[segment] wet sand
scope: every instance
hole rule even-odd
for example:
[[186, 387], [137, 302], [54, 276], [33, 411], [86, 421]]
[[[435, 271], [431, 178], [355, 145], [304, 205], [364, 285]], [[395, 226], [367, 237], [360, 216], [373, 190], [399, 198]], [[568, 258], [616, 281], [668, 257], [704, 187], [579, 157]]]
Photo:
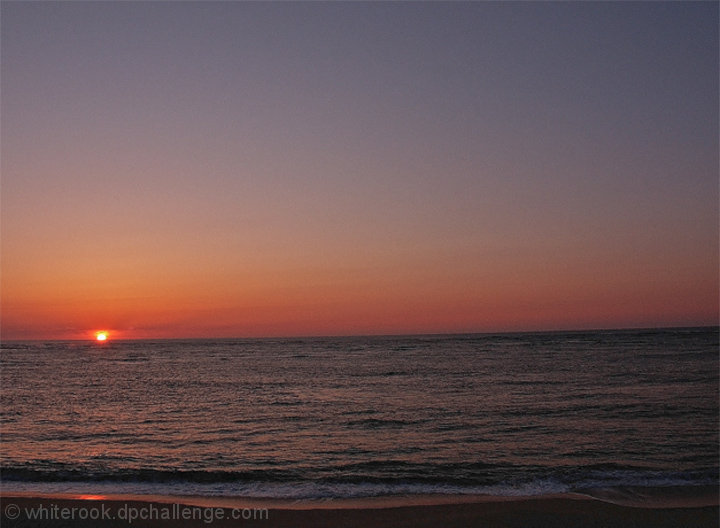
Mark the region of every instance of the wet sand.
[[637, 507], [623, 506], [584, 496], [571, 494], [534, 498], [446, 497], [442, 500], [421, 497], [372, 500], [292, 502], [214, 498], [181, 498], [161, 497], [141, 500], [133, 496], [20, 496], [6, 495], [0, 498], [2, 527], [122, 527], [137, 526], [149, 528], [180, 527], [289, 527], [318, 528], [322, 527], [405, 528], [445, 527], [522, 528], [667, 528], [674, 527], [717, 528], [720, 518], [717, 504], [691, 507]]

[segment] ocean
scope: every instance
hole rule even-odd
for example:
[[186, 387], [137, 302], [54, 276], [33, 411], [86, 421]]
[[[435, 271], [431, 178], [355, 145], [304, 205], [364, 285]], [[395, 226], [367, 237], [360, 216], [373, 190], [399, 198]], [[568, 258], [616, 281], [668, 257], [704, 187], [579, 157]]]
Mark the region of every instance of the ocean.
[[607, 488], [685, 488], [718, 484], [719, 408], [718, 327], [673, 329], [379, 337], [122, 341], [4, 342], [0, 356], [1, 487], [3, 492], [156, 494], [314, 499], [439, 494], [537, 495]]

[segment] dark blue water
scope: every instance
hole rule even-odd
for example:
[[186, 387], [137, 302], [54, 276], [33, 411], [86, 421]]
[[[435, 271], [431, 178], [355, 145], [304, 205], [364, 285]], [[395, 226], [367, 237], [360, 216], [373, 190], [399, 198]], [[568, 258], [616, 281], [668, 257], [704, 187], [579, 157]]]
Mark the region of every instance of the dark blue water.
[[394, 494], [445, 493], [534, 494], [613, 486], [692, 486], [718, 483], [718, 328], [483, 335], [239, 340], [3, 343], [1, 356], [2, 489], [8, 491], [155, 493], [287, 497], [349, 497]]

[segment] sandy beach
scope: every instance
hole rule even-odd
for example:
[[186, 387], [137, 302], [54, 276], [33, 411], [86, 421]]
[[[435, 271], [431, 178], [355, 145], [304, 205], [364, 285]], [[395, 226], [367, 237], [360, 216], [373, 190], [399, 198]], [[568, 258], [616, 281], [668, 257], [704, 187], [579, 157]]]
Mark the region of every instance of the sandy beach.
[[126, 527], [131, 526], [156, 527], [199, 527], [203, 526], [234, 527], [243, 526], [272, 528], [301, 526], [306, 528], [335, 527], [457, 527], [588, 528], [625, 528], [716, 527], [720, 518], [717, 504], [691, 507], [649, 508], [623, 506], [575, 495], [512, 499], [474, 497], [446, 498], [443, 504], [432, 504], [421, 498], [410, 499], [318, 502], [248, 501], [233, 499], [231, 508], [217, 505], [230, 503], [221, 499], [196, 500], [163, 498], [143, 501], [129, 495], [126, 499], [86, 496], [82, 498], [18, 496], [7, 495], [2, 497], [2, 527]]

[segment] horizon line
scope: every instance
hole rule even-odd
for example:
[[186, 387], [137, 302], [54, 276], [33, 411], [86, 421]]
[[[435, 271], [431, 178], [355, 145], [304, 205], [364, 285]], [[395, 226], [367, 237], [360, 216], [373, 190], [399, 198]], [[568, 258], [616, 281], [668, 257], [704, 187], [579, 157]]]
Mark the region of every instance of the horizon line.
[[[353, 334], [317, 335], [262, 336], [228, 337], [200, 337], [196, 336], [144, 338], [111, 338], [106, 342], [153, 341], [183, 341], [222, 340], [271, 340], [316, 339], [385, 338], [416, 337], [429, 337], [475, 335], [504, 335], [565, 333], [641, 331], [677, 330], [700, 329], [720, 329], [720, 323], [713, 325], [693, 325], [689, 326], [627, 327], [615, 328], [611, 327], [599, 328], [568, 328], [536, 330], [489, 331], [475, 332], [441, 332], [419, 333], [379, 334]], [[91, 339], [39, 339], [35, 338], [27, 339], [0, 339], [0, 344], [11, 342], [95, 342]]]

